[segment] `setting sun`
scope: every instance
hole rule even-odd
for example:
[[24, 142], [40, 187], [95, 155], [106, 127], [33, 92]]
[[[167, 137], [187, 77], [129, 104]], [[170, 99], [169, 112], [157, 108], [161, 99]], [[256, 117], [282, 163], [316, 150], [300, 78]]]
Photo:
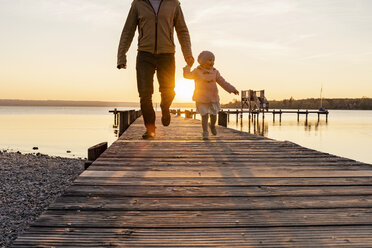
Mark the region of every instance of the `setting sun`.
[[178, 102], [190, 102], [192, 101], [192, 97], [195, 87], [194, 82], [195, 81], [182, 78], [176, 81], [175, 91], [176, 93], [175, 101]]

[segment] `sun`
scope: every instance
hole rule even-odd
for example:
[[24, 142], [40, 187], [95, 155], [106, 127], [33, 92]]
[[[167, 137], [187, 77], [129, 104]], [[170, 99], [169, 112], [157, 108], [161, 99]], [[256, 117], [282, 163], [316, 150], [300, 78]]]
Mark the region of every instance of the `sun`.
[[190, 102], [192, 101], [192, 97], [195, 87], [194, 82], [195, 81], [182, 78], [176, 81], [175, 90], [176, 94], [175, 99], [175, 101], [180, 102]]

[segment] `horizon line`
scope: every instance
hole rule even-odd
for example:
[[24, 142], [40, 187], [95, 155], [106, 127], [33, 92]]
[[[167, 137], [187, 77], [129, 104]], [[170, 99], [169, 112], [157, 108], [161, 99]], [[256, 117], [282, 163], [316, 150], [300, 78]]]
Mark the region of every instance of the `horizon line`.
[[[139, 101], [120, 101], [100, 100], [71, 100], [43, 99], [9, 99], [3, 98], [5, 99], [0, 99], [0, 101], [4, 102], [5, 101], [19, 101], [40, 102], [68, 102], [75, 103], [73, 102], [82, 103], [132, 103], [139, 104]], [[371, 99], [372, 97], [362, 96], [364, 97], [325, 97], [327, 98], [322, 97], [322, 99]], [[299, 100], [316, 99], [320, 99], [320, 97], [297, 98], [292, 97], [288, 98], [278, 99], [268, 99], [271, 101], [277, 101], [290, 100], [291, 98], [294, 100]], [[186, 102], [181, 102], [175, 101], [172, 103], [178, 104], [195, 103], [194, 101]]]

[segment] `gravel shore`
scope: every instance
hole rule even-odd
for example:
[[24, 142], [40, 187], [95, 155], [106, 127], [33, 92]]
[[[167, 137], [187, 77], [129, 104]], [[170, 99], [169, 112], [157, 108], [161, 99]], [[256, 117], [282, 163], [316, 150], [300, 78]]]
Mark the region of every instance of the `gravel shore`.
[[5, 151], [0, 151], [0, 248], [9, 247], [14, 239], [28, 227], [31, 223], [35, 221], [40, 214], [66, 190], [83, 170], [84, 164], [84, 160], [55, 157], [39, 154], [24, 154]]

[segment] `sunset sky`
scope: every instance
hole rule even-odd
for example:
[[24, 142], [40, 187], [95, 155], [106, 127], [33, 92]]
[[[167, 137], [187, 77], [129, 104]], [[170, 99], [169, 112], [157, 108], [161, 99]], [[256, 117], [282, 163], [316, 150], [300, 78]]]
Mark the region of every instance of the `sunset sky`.
[[[293, 97], [297, 99], [318, 97], [323, 84], [323, 96], [331, 98], [342, 97], [372, 97], [372, 0], [186, 0], [182, 0], [181, 4], [190, 33], [195, 58], [203, 50], [209, 50], [215, 53], [216, 59], [215, 66], [226, 80], [241, 90], [253, 89], [258, 90], [265, 89], [268, 99], [281, 99]], [[135, 38], [128, 54], [128, 70], [116, 70], [117, 48], [121, 32], [132, 1], [124, 0], [0, 0], [0, 29], [2, 34], [0, 40], [0, 99], [68, 100], [129, 101], [138, 101], [135, 73], [135, 61], [137, 42]], [[191, 102], [193, 82], [182, 80], [182, 68], [185, 64], [177, 41], [176, 59], [177, 63], [177, 102]], [[220, 89], [221, 103], [228, 102], [237, 97], [229, 94]], [[159, 101], [159, 93], [156, 89], [155, 101]]]

